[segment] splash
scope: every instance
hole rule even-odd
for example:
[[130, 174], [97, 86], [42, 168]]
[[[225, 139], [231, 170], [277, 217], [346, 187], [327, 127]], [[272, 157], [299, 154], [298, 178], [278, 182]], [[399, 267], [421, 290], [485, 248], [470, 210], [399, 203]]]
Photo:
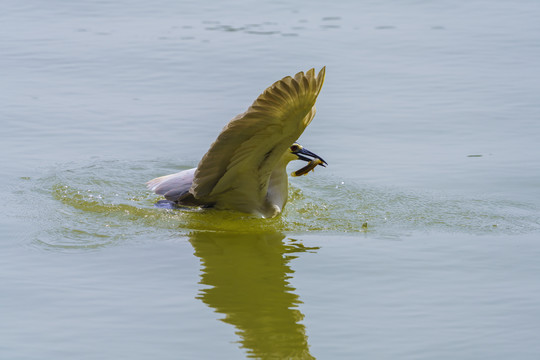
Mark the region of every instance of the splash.
[[[538, 210], [533, 205], [500, 199], [462, 198], [439, 193], [421, 192], [356, 184], [347, 180], [325, 177], [321, 174], [291, 180], [288, 203], [282, 215], [275, 219], [261, 219], [237, 212], [186, 208], [170, 210], [156, 208], [152, 205], [160, 198], [146, 190], [144, 182], [158, 175], [183, 169], [161, 161], [144, 162], [99, 161], [89, 164], [67, 164], [51, 170], [49, 175], [35, 180], [25, 179], [25, 190], [20, 193], [29, 207], [25, 213], [42, 222], [45, 230], [35, 237], [40, 244], [55, 247], [80, 247], [97, 248], [126, 240], [187, 235], [193, 231], [224, 231], [250, 233], [277, 232], [292, 234], [302, 234], [310, 232], [331, 234], [364, 233], [376, 236], [401, 236], [416, 232], [457, 232], [473, 234], [513, 234], [533, 232], [540, 229]], [[28, 181], [34, 184], [28, 189]]]

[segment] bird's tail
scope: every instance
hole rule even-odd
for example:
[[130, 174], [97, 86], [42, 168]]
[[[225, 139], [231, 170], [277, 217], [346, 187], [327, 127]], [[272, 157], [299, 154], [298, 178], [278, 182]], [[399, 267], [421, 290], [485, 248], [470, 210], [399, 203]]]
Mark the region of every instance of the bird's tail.
[[159, 195], [163, 195], [167, 200], [178, 201], [183, 196], [188, 193], [193, 182], [194, 175], [196, 168], [185, 170], [177, 173], [159, 177], [151, 180], [146, 183], [148, 189]]

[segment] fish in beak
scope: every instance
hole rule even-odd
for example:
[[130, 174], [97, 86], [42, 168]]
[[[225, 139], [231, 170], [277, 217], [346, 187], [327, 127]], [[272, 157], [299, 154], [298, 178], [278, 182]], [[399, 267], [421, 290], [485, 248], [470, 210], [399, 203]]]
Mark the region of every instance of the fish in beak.
[[299, 144], [296, 143], [291, 146], [291, 152], [297, 156], [298, 160], [302, 160], [308, 162], [308, 164], [299, 170], [295, 171], [290, 175], [295, 176], [300, 176], [305, 175], [314, 169], [318, 164], [326, 168], [327, 162], [319, 156], [312, 152], [306, 149]]

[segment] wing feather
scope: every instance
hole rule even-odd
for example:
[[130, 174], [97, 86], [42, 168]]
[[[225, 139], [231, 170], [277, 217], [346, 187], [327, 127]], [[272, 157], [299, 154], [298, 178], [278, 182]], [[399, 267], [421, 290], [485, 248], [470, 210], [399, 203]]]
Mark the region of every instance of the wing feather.
[[266, 196], [268, 181], [271, 172], [287, 149], [299, 137], [315, 115], [315, 102], [323, 84], [325, 72], [324, 66], [316, 77], [314, 68], [305, 73], [299, 72], [293, 77], [288, 76], [276, 82], [264, 91], [244, 113], [235, 117], [227, 124], [198, 165], [190, 191], [196, 198], [212, 201], [224, 196], [233, 201], [252, 201], [254, 191], [261, 197]]

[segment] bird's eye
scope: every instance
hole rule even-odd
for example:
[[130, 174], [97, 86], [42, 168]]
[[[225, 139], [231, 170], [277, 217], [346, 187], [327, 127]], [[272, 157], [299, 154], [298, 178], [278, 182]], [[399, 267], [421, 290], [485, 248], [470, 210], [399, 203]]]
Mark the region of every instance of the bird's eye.
[[293, 144], [290, 148], [290, 149], [293, 153], [298, 151], [300, 149], [299, 145], [295, 144]]

